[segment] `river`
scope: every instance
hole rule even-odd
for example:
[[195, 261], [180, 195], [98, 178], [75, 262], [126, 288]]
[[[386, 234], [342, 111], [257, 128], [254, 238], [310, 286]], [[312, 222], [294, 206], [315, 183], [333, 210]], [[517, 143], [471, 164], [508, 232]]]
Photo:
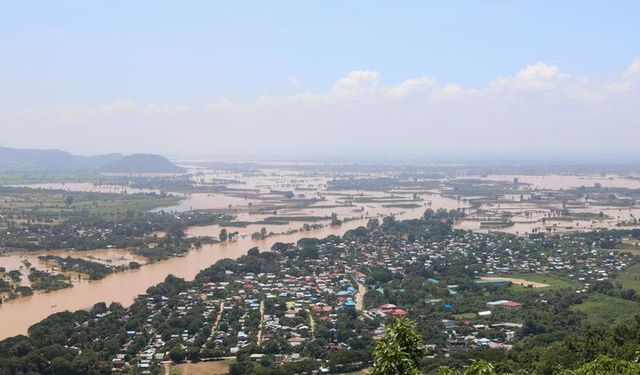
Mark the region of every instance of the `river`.
[[[305, 237], [325, 237], [329, 235], [341, 235], [346, 231], [366, 224], [366, 218], [346, 222], [337, 227], [326, 226], [315, 230], [297, 232], [292, 234], [277, 234], [262, 240], [253, 240], [246, 229], [240, 228], [245, 236], [235, 241], [206, 245], [201, 248], [190, 251], [186, 256], [172, 258], [168, 260], [147, 265], [139, 269], [112, 274], [99, 281], [83, 281], [75, 283], [74, 287], [47, 293], [37, 293], [32, 296], [20, 298], [5, 302], [0, 308], [0, 339], [26, 333], [29, 326], [40, 321], [52, 313], [68, 310], [73, 311], [87, 308], [98, 302], [117, 302], [127, 306], [133, 302], [136, 296], [145, 292], [147, 288], [161, 282], [170, 274], [190, 280], [201, 270], [224, 258], [236, 258], [244, 254], [251, 248], [257, 246], [262, 250], [269, 250], [274, 242], [294, 242]], [[406, 210], [396, 217], [403, 219], [419, 217], [424, 211], [423, 207]], [[300, 227], [303, 223], [294, 223], [289, 225], [267, 226], [268, 230], [276, 233]], [[219, 228], [216, 226], [191, 228], [190, 231], [217, 236]], [[455, 205], [455, 201], [451, 200], [448, 204]]]

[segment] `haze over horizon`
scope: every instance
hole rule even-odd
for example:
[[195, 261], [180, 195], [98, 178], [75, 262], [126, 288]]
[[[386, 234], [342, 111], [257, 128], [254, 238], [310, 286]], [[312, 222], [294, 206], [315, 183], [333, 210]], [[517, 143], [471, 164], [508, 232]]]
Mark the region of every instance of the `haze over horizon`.
[[635, 155], [640, 134], [640, 58], [638, 46], [640, 3], [618, 2], [615, 7], [599, 2], [583, 2], [579, 8], [554, 2], [429, 4], [409, 2], [391, 7], [389, 2], [263, 3], [191, 3], [176, 7], [174, 2], [123, 2], [119, 3], [63, 1], [38, 3], [38, 13], [28, 4], [8, 3], [0, 17], [0, 82], [0, 116], [1, 146], [24, 148], [57, 148], [83, 155], [119, 152], [123, 153], [152, 152], [177, 158], [280, 157], [401, 156], [468, 153], [535, 155]]

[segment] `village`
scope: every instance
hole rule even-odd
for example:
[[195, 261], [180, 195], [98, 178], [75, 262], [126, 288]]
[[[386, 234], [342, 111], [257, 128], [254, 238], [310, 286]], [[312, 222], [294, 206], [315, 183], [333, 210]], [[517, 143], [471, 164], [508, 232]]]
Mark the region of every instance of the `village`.
[[570, 235], [550, 240], [538, 235], [525, 240], [514, 236], [496, 233], [485, 234], [458, 230], [419, 239], [410, 236], [384, 235], [377, 231], [360, 228], [341, 237], [334, 236], [324, 239], [304, 239], [295, 244], [276, 243], [270, 251], [261, 252], [256, 248], [236, 261], [224, 260], [204, 271], [191, 283], [175, 281], [175, 290], [162, 284], [139, 297], [134, 307], [147, 314], [144, 323], [126, 333], [127, 338], [112, 363], [113, 373], [155, 373], [179, 363], [230, 360], [285, 365], [313, 361], [316, 373], [344, 373], [370, 366], [373, 341], [384, 334], [385, 326], [391, 319], [405, 317], [415, 320], [424, 334], [431, 356], [445, 358], [456, 353], [478, 350], [510, 350], [527, 329], [524, 311], [552, 311], [556, 300], [570, 300], [578, 305], [597, 283], [607, 280], [638, 260], [631, 254], [599, 249], [585, 237]]

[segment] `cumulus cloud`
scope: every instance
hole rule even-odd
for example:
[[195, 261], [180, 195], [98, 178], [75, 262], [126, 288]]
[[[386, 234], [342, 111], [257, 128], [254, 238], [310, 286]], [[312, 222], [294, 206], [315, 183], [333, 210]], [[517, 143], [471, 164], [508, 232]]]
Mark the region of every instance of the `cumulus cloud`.
[[[5, 123], [18, 124], [24, 128], [52, 135], [46, 141], [58, 142], [52, 146], [87, 152], [70, 140], [69, 133], [99, 136], [100, 151], [148, 151], [188, 155], [251, 155], [271, 152], [321, 154], [341, 152], [393, 155], [401, 153], [423, 154], [447, 151], [542, 152], [581, 151], [635, 151], [640, 128], [640, 59], [606, 80], [564, 72], [559, 67], [541, 62], [526, 66], [510, 75], [497, 78], [480, 87], [469, 87], [455, 83], [439, 82], [429, 77], [417, 77], [394, 83], [386, 83], [382, 72], [363, 70], [353, 71], [338, 79], [325, 91], [308, 91], [277, 95], [269, 94], [258, 95], [254, 99], [234, 100], [227, 98], [202, 100], [207, 104], [158, 104], [124, 100], [93, 106], [60, 105], [50, 109], [39, 107], [4, 115]], [[7, 141], [25, 145], [32, 137], [9, 134]], [[296, 86], [299, 80], [290, 78], [291, 85]], [[135, 133], [143, 138], [130, 137]]]
[[623, 78], [628, 79], [635, 79], [639, 77], [640, 77], [640, 60], [637, 60], [630, 64], [623, 75]]
[[299, 81], [297, 77], [295, 76], [290, 76], [289, 75], [288, 80], [290, 84], [293, 88], [297, 88], [299, 85]]

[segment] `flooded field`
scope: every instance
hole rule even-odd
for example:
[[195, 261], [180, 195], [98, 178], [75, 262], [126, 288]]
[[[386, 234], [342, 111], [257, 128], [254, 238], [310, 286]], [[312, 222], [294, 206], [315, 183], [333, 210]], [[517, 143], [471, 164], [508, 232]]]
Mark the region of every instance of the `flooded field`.
[[457, 228], [481, 231], [501, 231], [520, 235], [539, 232], [556, 233], [602, 229], [638, 227], [638, 218], [640, 214], [640, 207], [635, 204], [639, 201], [640, 180], [632, 176], [600, 175], [587, 176], [577, 175], [547, 175], [543, 176], [525, 175], [489, 175], [485, 176], [466, 176], [458, 181], [480, 181], [474, 184], [475, 189], [484, 191], [485, 195], [465, 197], [475, 208], [468, 210], [466, 219], [457, 223]]
[[[242, 186], [257, 190], [251, 199], [237, 196], [236, 192], [229, 194], [192, 194], [176, 206], [163, 208], [167, 211], [210, 209], [232, 209], [237, 221], [246, 221], [249, 225], [226, 228], [238, 232], [237, 240], [203, 246], [190, 252], [184, 256], [146, 265], [139, 269], [115, 273], [96, 281], [73, 279], [73, 287], [46, 293], [40, 293], [8, 301], [0, 307], [0, 321], [11, 321], [12, 325], [0, 324], [0, 338], [25, 333], [28, 327], [54, 312], [87, 308], [98, 302], [117, 302], [128, 306], [138, 294], [144, 293], [147, 288], [160, 282], [170, 273], [190, 280], [201, 270], [223, 258], [236, 258], [244, 254], [251, 248], [257, 246], [262, 250], [268, 250], [274, 242], [294, 242], [305, 237], [323, 237], [334, 234], [341, 235], [346, 231], [366, 224], [367, 218], [394, 215], [399, 219], [417, 218], [422, 215], [426, 207], [439, 208], [465, 207], [464, 202], [427, 193], [411, 206], [394, 207], [393, 200], [414, 200], [411, 194], [400, 195], [383, 192], [351, 191], [325, 195], [324, 187], [328, 177], [292, 178], [280, 175], [249, 178]], [[51, 251], [45, 253], [66, 256], [72, 256], [115, 265], [132, 261], [145, 262], [123, 249], [103, 249], [85, 252]], [[10, 269], [22, 268], [27, 273], [25, 260], [38, 269], [44, 269], [55, 272], [52, 266], [39, 261], [38, 256], [46, 252], [23, 253], [19, 252], [0, 257], [0, 265]], [[217, 236], [221, 227], [216, 225], [190, 227], [187, 231], [187, 236]], [[260, 212], [266, 207], [275, 207], [278, 216], [299, 217], [286, 223], [274, 224], [258, 223], [275, 214]], [[38, 188], [64, 189], [87, 191], [94, 189], [93, 184], [38, 184]], [[273, 190], [295, 188], [296, 199], [274, 199]], [[270, 235], [265, 239], [253, 239], [251, 234], [264, 228]], [[339, 226], [329, 226], [329, 216], [334, 213], [344, 222]], [[353, 202], [353, 196], [380, 199], [359, 203]], [[294, 201], [313, 197], [313, 202], [300, 204]], [[323, 217], [322, 220], [306, 220], [310, 217]], [[305, 228], [305, 224], [315, 224], [314, 229]], [[223, 177], [235, 179], [239, 176], [218, 176], [218, 180]], [[109, 192], [118, 191], [108, 188]]]
[[490, 181], [505, 181], [510, 182], [517, 178], [520, 183], [528, 184], [530, 189], [545, 189], [556, 190], [580, 187], [583, 186], [593, 186], [596, 184], [600, 184], [605, 187], [613, 187], [636, 189], [640, 188], [640, 180], [625, 176], [609, 175], [605, 176], [597, 175], [590, 175], [586, 176], [576, 175], [488, 175], [484, 176], [464, 176], [465, 179], [475, 178]]
[[[428, 209], [464, 209], [467, 216], [456, 224], [458, 228], [484, 231], [497, 230], [521, 235], [537, 231], [556, 232], [616, 227], [620, 222], [632, 220], [640, 215], [640, 208], [596, 205], [597, 201], [588, 197], [565, 203], [547, 200], [534, 200], [535, 189], [557, 190], [596, 185], [640, 189], [640, 181], [622, 177], [583, 176], [470, 176], [466, 178], [509, 183], [517, 177], [520, 189], [497, 195], [490, 193], [463, 196], [448, 186], [446, 180], [427, 181], [423, 184], [439, 188], [372, 188], [332, 190], [327, 187], [336, 176], [329, 173], [303, 173], [298, 171], [274, 170], [246, 173], [192, 170], [191, 179], [201, 186], [223, 186], [225, 191], [212, 193], [176, 193], [184, 198], [177, 205], [161, 208], [167, 212], [183, 212], [191, 210], [217, 210], [235, 215], [234, 222], [224, 227], [230, 232], [237, 232], [237, 240], [205, 245], [182, 256], [146, 265], [138, 269], [111, 274], [101, 280], [74, 279], [72, 288], [43, 293], [8, 301], [0, 307], [0, 321], [13, 323], [0, 325], [0, 338], [25, 333], [29, 326], [54, 312], [87, 308], [97, 302], [116, 302], [127, 305], [150, 286], [162, 281], [170, 274], [190, 280], [201, 270], [221, 259], [239, 257], [255, 246], [267, 251], [274, 242], [293, 242], [305, 237], [323, 237], [334, 234], [341, 235], [346, 231], [366, 224], [367, 218], [394, 215], [399, 219], [419, 218]], [[40, 261], [37, 257], [43, 253], [77, 257], [106, 264], [119, 265], [134, 261], [144, 264], [146, 259], [132, 255], [127, 249], [100, 249], [86, 252], [52, 251], [10, 253], [0, 258], [0, 268], [28, 270], [26, 264], [56, 273], [55, 267]], [[123, 193], [150, 192], [154, 190], [84, 183], [28, 185], [36, 188]], [[185, 233], [188, 237], [201, 236], [217, 237], [223, 227], [219, 225], [190, 226]], [[568, 205], [573, 215], [583, 215], [579, 218], [558, 216], [557, 212], [567, 208], [562, 205]], [[251, 235], [264, 229], [268, 235], [265, 239], [256, 239]], [[333, 214], [344, 223], [338, 226], [329, 225]], [[155, 233], [159, 238], [165, 233]]]

